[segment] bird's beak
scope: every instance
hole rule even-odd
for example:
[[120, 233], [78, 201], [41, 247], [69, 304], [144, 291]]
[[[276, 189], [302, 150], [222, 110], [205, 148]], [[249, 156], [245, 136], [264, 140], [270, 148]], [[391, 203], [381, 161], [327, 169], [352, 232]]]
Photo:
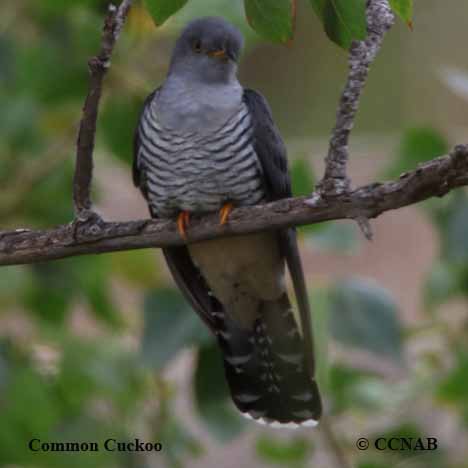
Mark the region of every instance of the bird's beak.
[[222, 49], [218, 49], [220, 50], [209, 51], [208, 54], [211, 58], [212, 57], [220, 59], [227, 59], [229, 58], [226, 52], [226, 50]]

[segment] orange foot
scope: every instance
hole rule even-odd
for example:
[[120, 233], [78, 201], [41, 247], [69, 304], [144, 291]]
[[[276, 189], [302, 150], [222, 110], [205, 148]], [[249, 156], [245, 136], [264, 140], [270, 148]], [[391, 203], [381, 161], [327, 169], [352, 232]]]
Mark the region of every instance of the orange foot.
[[234, 207], [232, 203], [225, 203], [221, 209], [220, 212], [220, 224], [223, 225], [227, 223], [228, 219], [229, 216], [233, 208]]
[[187, 211], [181, 211], [179, 215], [177, 220], [177, 224], [178, 230], [181, 236], [184, 240], [187, 240], [186, 229], [188, 228], [190, 221], [190, 213]]

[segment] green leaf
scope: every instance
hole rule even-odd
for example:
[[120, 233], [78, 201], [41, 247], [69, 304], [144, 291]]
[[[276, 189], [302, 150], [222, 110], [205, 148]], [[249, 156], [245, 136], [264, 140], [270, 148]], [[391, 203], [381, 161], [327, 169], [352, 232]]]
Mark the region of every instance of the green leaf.
[[[313, 192], [315, 183], [315, 176], [311, 166], [308, 161], [306, 155], [302, 155], [294, 158], [290, 168], [293, 196], [297, 197], [302, 196], [308, 196]], [[305, 233], [314, 232], [322, 229], [322, 224], [313, 224], [311, 225], [301, 226], [299, 232]]]
[[292, 40], [294, 35], [296, 10], [296, 0], [244, 0], [246, 16], [249, 23], [253, 29], [263, 36], [275, 42], [285, 43]]
[[393, 9], [395, 13], [399, 15], [402, 19], [404, 21], [412, 28], [413, 8], [413, 0], [389, 0], [391, 8]]
[[419, 127], [406, 130], [399, 146], [397, 159], [392, 164], [390, 168], [385, 171], [385, 177], [394, 178], [407, 171], [414, 169], [419, 164], [447, 153], [449, 149], [448, 143], [443, 135], [435, 129], [428, 127]]
[[305, 157], [294, 159], [290, 169], [292, 184], [293, 192], [293, 196], [297, 197], [302, 196], [308, 196], [313, 192], [314, 188], [314, 175], [312, 170], [308, 162]]
[[224, 373], [221, 355], [217, 344], [213, 343], [209, 346], [205, 346], [199, 350], [198, 355], [194, 380], [196, 405], [199, 413], [203, 421], [215, 437], [222, 442], [226, 442], [234, 438], [239, 435], [246, 425], [246, 421], [239, 414], [231, 400]]
[[339, 282], [331, 292], [330, 326], [332, 335], [338, 340], [345, 344], [360, 348], [392, 358], [397, 361], [402, 361], [402, 329], [397, 312], [397, 306], [386, 290], [370, 282], [358, 279]]
[[287, 441], [274, 439], [266, 436], [261, 436], [256, 443], [256, 449], [257, 455], [267, 463], [272, 463], [290, 466], [304, 466], [311, 452], [311, 443], [304, 438], [300, 437]]
[[158, 371], [183, 348], [190, 345], [205, 343], [211, 339], [206, 327], [178, 291], [172, 290], [157, 290], [146, 297], [144, 308], [144, 332], [141, 351], [144, 363]]
[[183, 7], [189, 0], [144, 0], [144, 4], [150, 13], [156, 25], [157, 26], [161, 26], [167, 19], [173, 15]]
[[367, 35], [366, 0], [310, 0], [310, 1], [315, 12], [323, 24], [324, 29], [329, 38], [338, 45], [348, 50], [354, 40], [364, 40]]
[[[112, 153], [124, 162], [130, 165], [133, 158], [133, 134], [134, 130], [133, 125], [137, 120], [142, 108], [142, 101], [126, 96], [117, 96], [108, 102], [100, 118], [100, 122], [102, 130], [102, 134]], [[128, 124], [132, 121], [132, 125]]]

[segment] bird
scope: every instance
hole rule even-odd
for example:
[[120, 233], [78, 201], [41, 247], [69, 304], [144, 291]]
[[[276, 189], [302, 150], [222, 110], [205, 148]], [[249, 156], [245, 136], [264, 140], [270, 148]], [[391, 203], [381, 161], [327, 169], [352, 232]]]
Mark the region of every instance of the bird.
[[[322, 403], [315, 377], [315, 364], [309, 303], [295, 228], [290, 228], [188, 243], [191, 215], [218, 212], [220, 224], [228, 224], [231, 211], [235, 207], [259, 205], [292, 196], [286, 148], [265, 98], [260, 93], [240, 85], [237, 73], [244, 37], [234, 25], [221, 17], [203, 17], [188, 22], [175, 43], [167, 74], [162, 84], [146, 98], [134, 134], [133, 180], [145, 198], [152, 218], [171, 219], [177, 222], [177, 230], [187, 243], [163, 248], [163, 255], [177, 286], [217, 340], [223, 361], [225, 374], [233, 402], [243, 415], [259, 423], [277, 427], [316, 426], [322, 413]], [[291, 277], [296, 298], [298, 313], [293, 311], [286, 284], [286, 266]]]

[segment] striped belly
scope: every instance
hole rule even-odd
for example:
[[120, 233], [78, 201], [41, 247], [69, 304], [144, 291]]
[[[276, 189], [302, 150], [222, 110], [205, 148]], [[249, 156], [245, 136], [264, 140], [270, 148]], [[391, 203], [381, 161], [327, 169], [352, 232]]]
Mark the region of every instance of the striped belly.
[[192, 134], [181, 135], [161, 127], [158, 123], [152, 108], [142, 117], [139, 131], [141, 142], [139, 157], [141, 168], [145, 175], [149, 201], [156, 214], [163, 217], [170, 217], [183, 210], [194, 212], [204, 212], [215, 211], [228, 201], [240, 206], [256, 204], [262, 201], [264, 197], [261, 174], [261, 167], [253, 146], [251, 121], [247, 108], [243, 105], [239, 112], [218, 129], [208, 135]]

